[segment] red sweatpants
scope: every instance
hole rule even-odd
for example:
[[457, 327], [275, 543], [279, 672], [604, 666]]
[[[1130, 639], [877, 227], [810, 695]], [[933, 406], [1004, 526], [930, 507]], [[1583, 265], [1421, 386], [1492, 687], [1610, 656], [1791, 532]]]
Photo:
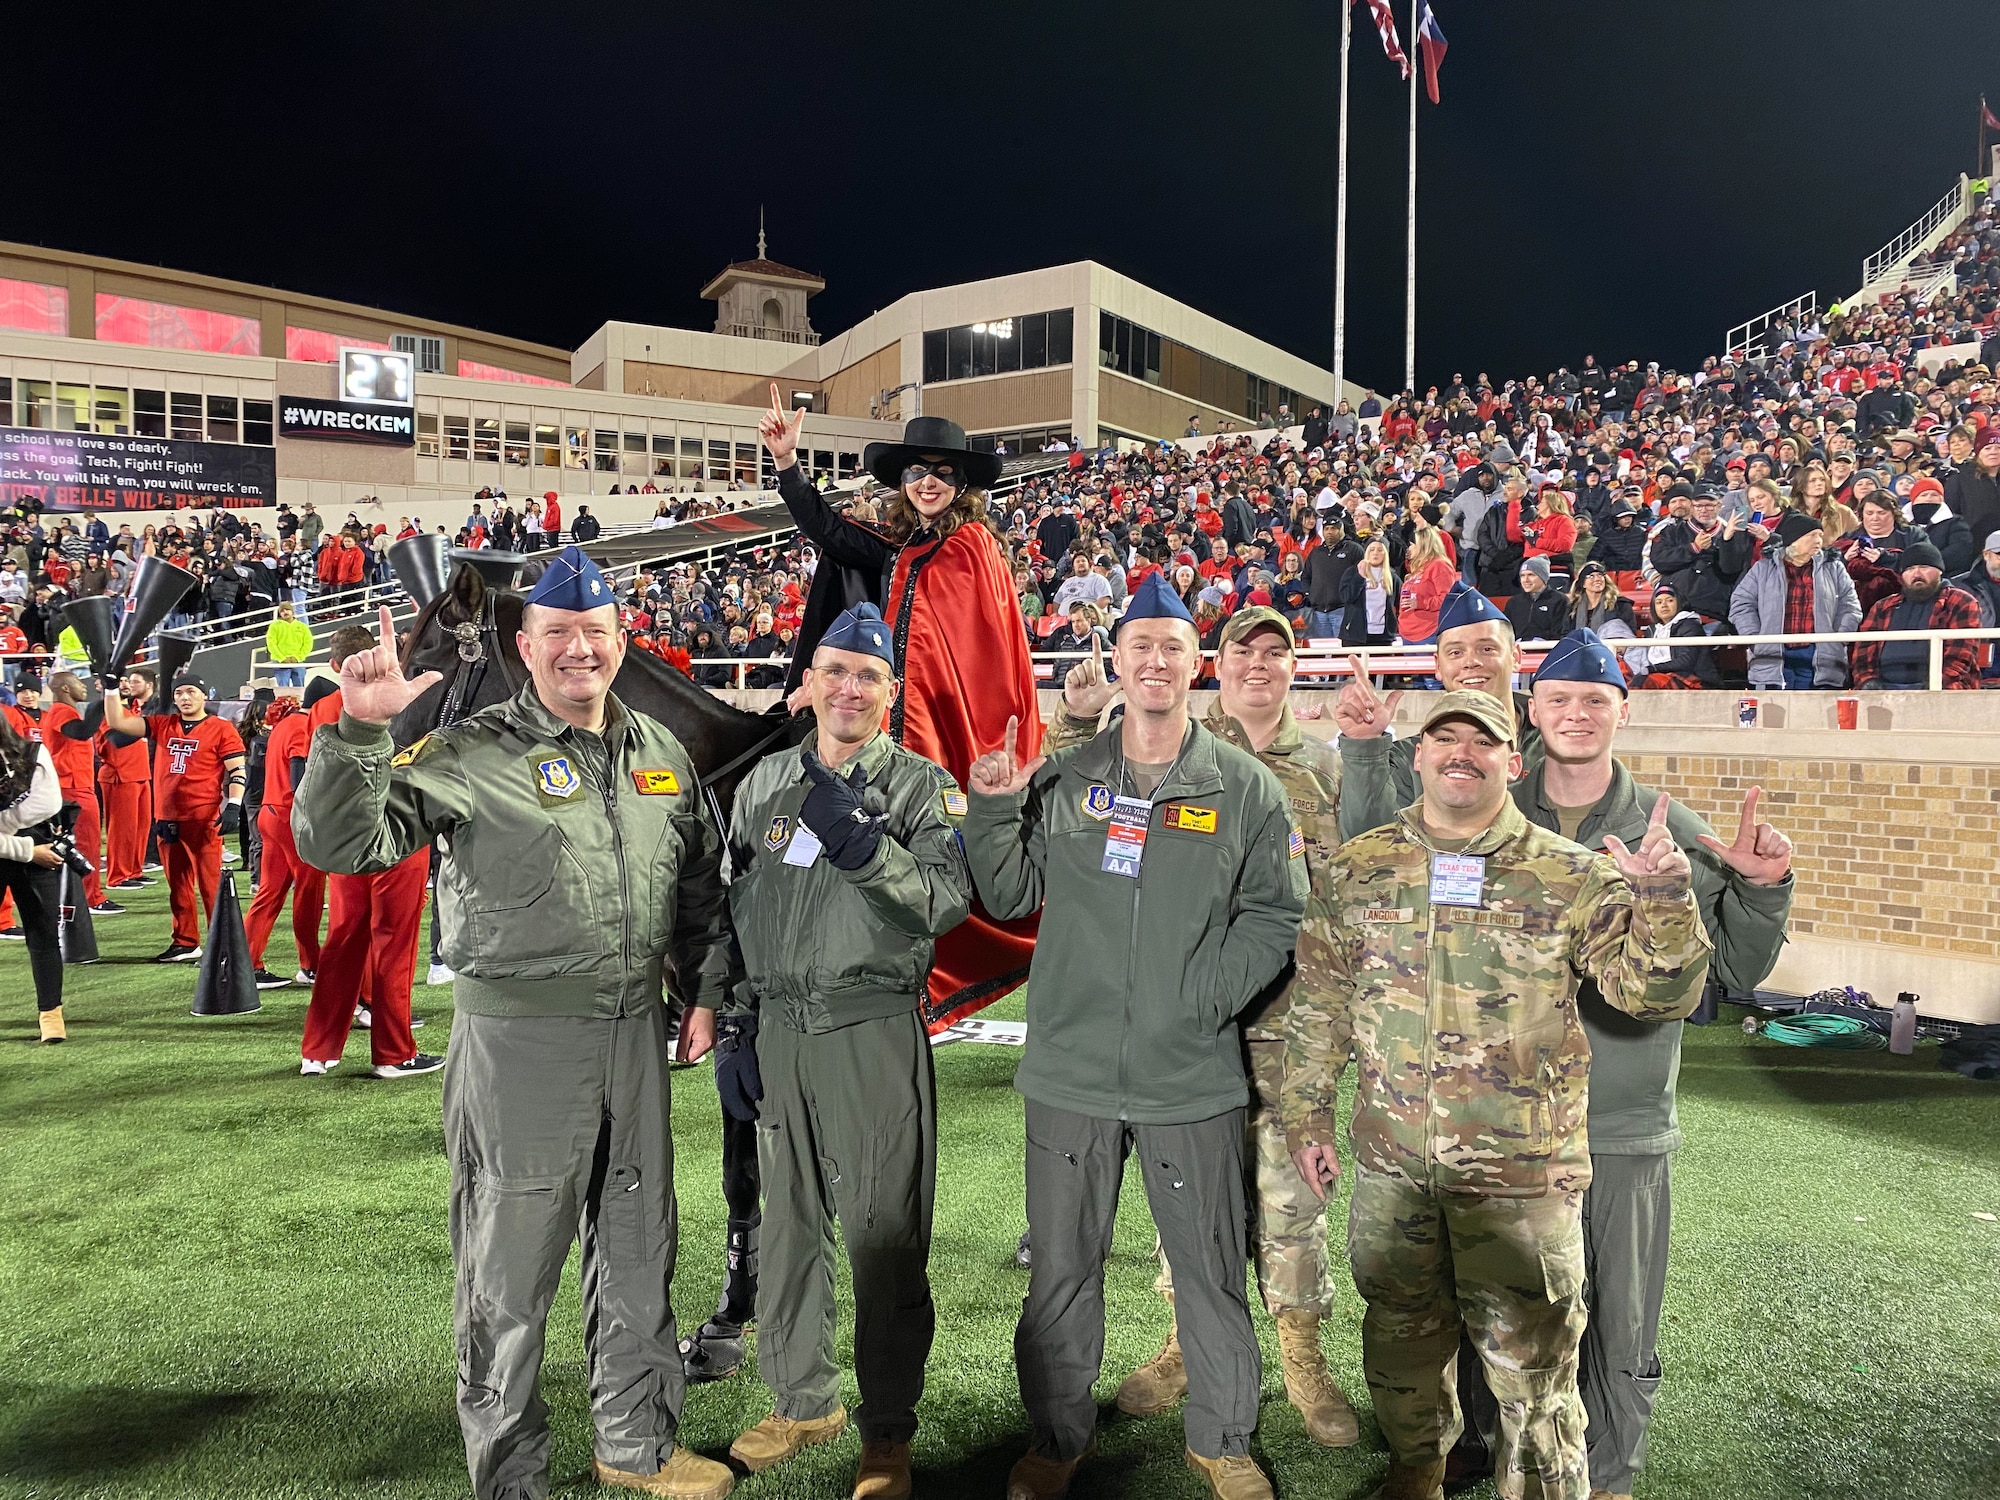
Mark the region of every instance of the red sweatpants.
[[255, 896], [246, 917], [246, 934], [253, 967], [262, 967], [267, 943], [287, 894], [294, 889], [292, 926], [301, 968], [314, 972], [319, 968], [321, 952], [319, 928], [325, 905], [326, 875], [302, 862], [297, 853], [288, 817], [267, 806], [260, 810], [258, 826], [260, 841], [259, 878]]
[[104, 901], [100, 872], [102, 857], [102, 827], [96, 786], [92, 784], [81, 787], [63, 787], [62, 792], [63, 800], [76, 802], [80, 808], [73, 832], [73, 840], [78, 850], [91, 864], [91, 872], [83, 882], [87, 903], [94, 906]]
[[173, 924], [172, 942], [178, 946], [201, 947], [207, 919], [213, 914], [221, 869], [222, 839], [215, 827], [214, 815], [206, 814], [178, 821], [179, 836], [173, 840], [162, 839], [159, 848], [168, 885]]
[[147, 840], [152, 820], [150, 784], [142, 782], [103, 783], [107, 840], [106, 877], [111, 884], [142, 877]]
[[328, 875], [327, 884], [330, 918], [305, 1022], [301, 1053], [304, 1059], [328, 1061], [342, 1058], [357, 1002], [365, 998], [372, 1006], [371, 1061], [377, 1065], [405, 1063], [418, 1053], [410, 1026], [410, 999], [430, 866], [429, 847], [418, 850], [392, 870], [374, 875]]

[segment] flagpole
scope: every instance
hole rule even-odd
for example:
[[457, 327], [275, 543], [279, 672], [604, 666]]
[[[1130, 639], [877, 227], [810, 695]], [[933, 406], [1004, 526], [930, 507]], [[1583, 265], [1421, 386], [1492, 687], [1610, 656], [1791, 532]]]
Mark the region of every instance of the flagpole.
[[1347, 186], [1349, 107], [1348, 93], [1353, 0], [1341, 0], [1343, 20], [1341, 31], [1338, 170], [1336, 196], [1336, 251], [1334, 301], [1334, 341], [1333, 350], [1334, 402], [1337, 406], [1344, 393], [1345, 315], [1345, 296], [1347, 245]]
[[1417, 75], [1417, 39], [1420, 22], [1419, 7], [1422, 0], [1411, 0], [1411, 43], [1408, 154], [1408, 176], [1406, 298], [1406, 390], [1414, 391], [1415, 383], [1416, 310]]

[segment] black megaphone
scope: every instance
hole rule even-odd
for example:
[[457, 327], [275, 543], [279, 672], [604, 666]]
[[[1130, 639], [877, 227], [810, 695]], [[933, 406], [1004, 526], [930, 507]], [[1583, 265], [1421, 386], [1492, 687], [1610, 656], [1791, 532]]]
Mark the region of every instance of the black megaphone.
[[62, 618], [69, 628], [74, 629], [86, 652], [91, 672], [90, 690], [93, 695], [82, 713], [82, 726], [79, 737], [87, 738], [95, 734], [103, 718], [102, 679], [110, 673], [118, 627], [119, 600], [101, 595], [71, 602], [63, 607]]
[[418, 609], [422, 609], [445, 590], [451, 570], [450, 559], [452, 548], [448, 538], [435, 532], [417, 534], [394, 543], [388, 550], [387, 557], [393, 573]]
[[130, 593], [131, 605], [120, 625], [108, 665], [111, 673], [122, 673], [144, 643], [198, 582], [194, 574], [156, 556], [143, 557], [134, 573]]
[[233, 871], [221, 878], [202, 954], [190, 1014], [199, 1017], [220, 1017], [253, 1013], [262, 1009]]
[[515, 587], [523, 567], [528, 560], [524, 554], [496, 551], [489, 549], [453, 548], [449, 556], [455, 566], [470, 566], [479, 573], [489, 589], [509, 590]]
[[159, 691], [170, 700], [173, 681], [188, 665], [196, 651], [198, 643], [188, 635], [162, 631], [154, 639], [155, 657], [154, 667], [158, 675]]

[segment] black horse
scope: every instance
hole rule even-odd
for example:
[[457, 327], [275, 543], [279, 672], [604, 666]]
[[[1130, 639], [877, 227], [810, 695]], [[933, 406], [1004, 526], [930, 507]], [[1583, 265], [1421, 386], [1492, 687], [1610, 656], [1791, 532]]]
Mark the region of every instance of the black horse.
[[[429, 732], [511, 697], [529, 677], [516, 643], [525, 599], [521, 593], [491, 586], [474, 566], [460, 565], [443, 592], [417, 613], [400, 654], [407, 675], [436, 669], [445, 678], [405, 708], [390, 725], [395, 744], [405, 748]], [[805, 737], [811, 717], [747, 713], [721, 701], [664, 660], [643, 651], [629, 651], [612, 687], [622, 704], [665, 725], [688, 751], [715, 819], [725, 833], [736, 788], [760, 758]], [[754, 1314], [760, 1190], [753, 1125], [723, 1115], [723, 1188], [727, 1211], [727, 1277], [717, 1312], [681, 1347], [691, 1378], [712, 1380], [733, 1373], [743, 1359], [743, 1329]]]

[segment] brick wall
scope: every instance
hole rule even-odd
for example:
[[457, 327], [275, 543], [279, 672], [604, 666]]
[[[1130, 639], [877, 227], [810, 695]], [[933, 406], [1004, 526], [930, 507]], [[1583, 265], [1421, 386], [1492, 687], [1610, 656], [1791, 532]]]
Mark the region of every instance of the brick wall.
[[1725, 839], [1732, 838], [1744, 795], [1751, 786], [1762, 786], [1767, 818], [1794, 840], [1797, 893], [1791, 929], [1794, 936], [1871, 942], [1982, 961], [2000, 960], [2000, 889], [1994, 884], [1996, 815], [2000, 815], [2000, 768], [1842, 760], [1643, 753], [1624, 757], [1633, 775], [1702, 813]]

